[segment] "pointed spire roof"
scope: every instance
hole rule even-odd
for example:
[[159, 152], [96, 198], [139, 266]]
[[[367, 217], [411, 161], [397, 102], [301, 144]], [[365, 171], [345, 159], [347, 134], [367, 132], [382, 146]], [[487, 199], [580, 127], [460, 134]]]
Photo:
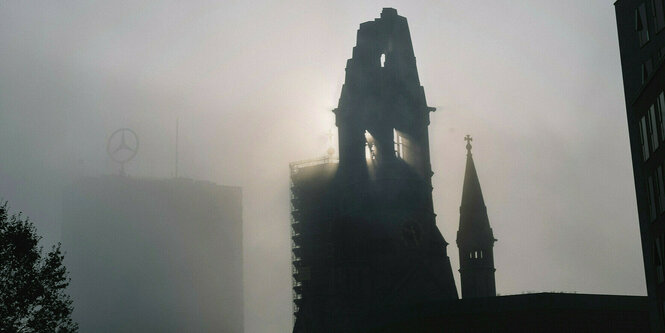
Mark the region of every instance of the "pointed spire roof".
[[472, 148], [471, 143], [472, 139], [469, 134], [464, 138], [467, 142], [466, 146], [467, 152], [467, 157], [464, 181], [461, 207], [462, 209], [466, 207], [474, 209], [482, 208], [484, 211], [485, 206], [480, 183], [477, 174], [471, 151]]
[[472, 147], [471, 144], [472, 138], [468, 135], [464, 139], [468, 143], [466, 144], [467, 154], [466, 167], [463, 188], [462, 198], [460, 210], [460, 220], [459, 231], [463, 232], [466, 230], [473, 231], [474, 236], [488, 236], [493, 239], [486, 208], [478, 176], [476, 170], [471, 151]]

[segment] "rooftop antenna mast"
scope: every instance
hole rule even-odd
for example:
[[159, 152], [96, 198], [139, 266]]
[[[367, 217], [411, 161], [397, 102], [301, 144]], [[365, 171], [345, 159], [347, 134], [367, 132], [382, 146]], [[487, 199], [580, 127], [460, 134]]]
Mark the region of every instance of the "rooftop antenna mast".
[[179, 119], [177, 116], [176, 118], [175, 145], [175, 178], [178, 178], [178, 160], [179, 158], [178, 153], [179, 133]]

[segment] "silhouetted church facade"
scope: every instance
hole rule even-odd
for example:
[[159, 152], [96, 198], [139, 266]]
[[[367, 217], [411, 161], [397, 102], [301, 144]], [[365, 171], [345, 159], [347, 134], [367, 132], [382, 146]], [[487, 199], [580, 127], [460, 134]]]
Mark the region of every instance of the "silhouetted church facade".
[[592, 332], [602, 331], [643, 332], [648, 328], [645, 297], [627, 296], [560, 294], [539, 294], [496, 297], [493, 245], [495, 241], [471, 152], [471, 138], [467, 136], [467, 162], [460, 212], [460, 222], [457, 240], [460, 256], [460, 271], [463, 299], [459, 300], [447, 251], [447, 243], [437, 227], [433, 207], [428, 125], [430, 112], [436, 109], [427, 106], [423, 88], [420, 84], [407, 21], [392, 8], [384, 8], [380, 18], [361, 24], [357, 34], [357, 43], [346, 67], [346, 77], [335, 113], [339, 144], [339, 160], [335, 160], [331, 154], [320, 159], [291, 163], [292, 245], [294, 309], [294, 332], [429, 332], [433, 331], [472, 332], [514, 332], [519, 330], [546, 332], [565, 330]]

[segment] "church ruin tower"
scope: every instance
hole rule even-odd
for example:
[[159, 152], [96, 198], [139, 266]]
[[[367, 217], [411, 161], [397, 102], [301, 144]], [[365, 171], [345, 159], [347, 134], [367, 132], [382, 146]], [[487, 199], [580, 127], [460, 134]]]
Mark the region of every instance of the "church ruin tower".
[[431, 174], [428, 135], [429, 113], [436, 109], [427, 106], [423, 87], [420, 84], [409, 30], [406, 18], [398, 15], [396, 9], [384, 8], [379, 19], [361, 24], [357, 34], [357, 44], [353, 49], [353, 57], [347, 61], [345, 84], [343, 85], [338, 107], [334, 111], [339, 132], [340, 167], [345, 167], [356, 176], [361, 176], [367, 165], [367, 160], [376, 165], [394, 164], [397, 160], [406, 162], [419, 177], [421, 181], [430, 182]]
[[343, 296], [337, 302], [346, 312], [340, 315], [358, 330], [363, 330], [366, 319], [375, 315], [379, 317], [392, 317], [385, 309], [407, 308], [417, 304], [458, 298], [446, 248], [447, 244], [437, 227], [433, 207], [430, 157], [428, 131], [430, 113], [436, 109], [427, 106], [424, 90], [420, 83], [407, 20], [391, 8], [384, 8], [379, 18], [369, 22], [362, 23], [357, 33], [357, 43], [346, 66], [346, 75], [338, 106], [334, 111], [339, 135], [339, 165], [335, 190], [339, 195], [338, 216], [333, 228], [335, 248], [335, 280], [331, 283], [337, 288], [336, 293]]
[[357, 43], [346, 65], [346, 77], [335, 114], [339, 143], [339, 162], [294, 164], [292, 169], [294, 233], [294, 332], [364, 332], [383, 327], [405, 316], [420, 305], [458, 298], [447, 250], [447, 244], [437, 227], [433, 207], [428, 130], [430, 113], [435, 109], [427, 106], [424, 90], [420, 84], [407, 20], [391, 8], [383, 8], [380, 18], [361, 24], [357, 32]]
[[495, 241], [488, 217], [486, 208], [471, 151], [471, 137], [467, 134], [466, 141], [467, 157], [460, 214], [460, 221], [457, 236], [457, 243], [459, 250], [460, 269], [462, 298], [496, 296], [494, 259], [493, 254], [493, 246]]

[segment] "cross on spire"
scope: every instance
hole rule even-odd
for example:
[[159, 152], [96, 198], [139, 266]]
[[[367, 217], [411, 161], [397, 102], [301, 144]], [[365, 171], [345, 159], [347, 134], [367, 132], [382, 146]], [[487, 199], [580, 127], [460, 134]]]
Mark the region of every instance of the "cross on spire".
[[466, 148], [468, 152], [469, 154], [470, 152], [472, 147], [471, 145], [471, 141], [473, 141], [472, 137], [471, 136], [467, 134], [464, 138], [465, 141], [467, 141]]

